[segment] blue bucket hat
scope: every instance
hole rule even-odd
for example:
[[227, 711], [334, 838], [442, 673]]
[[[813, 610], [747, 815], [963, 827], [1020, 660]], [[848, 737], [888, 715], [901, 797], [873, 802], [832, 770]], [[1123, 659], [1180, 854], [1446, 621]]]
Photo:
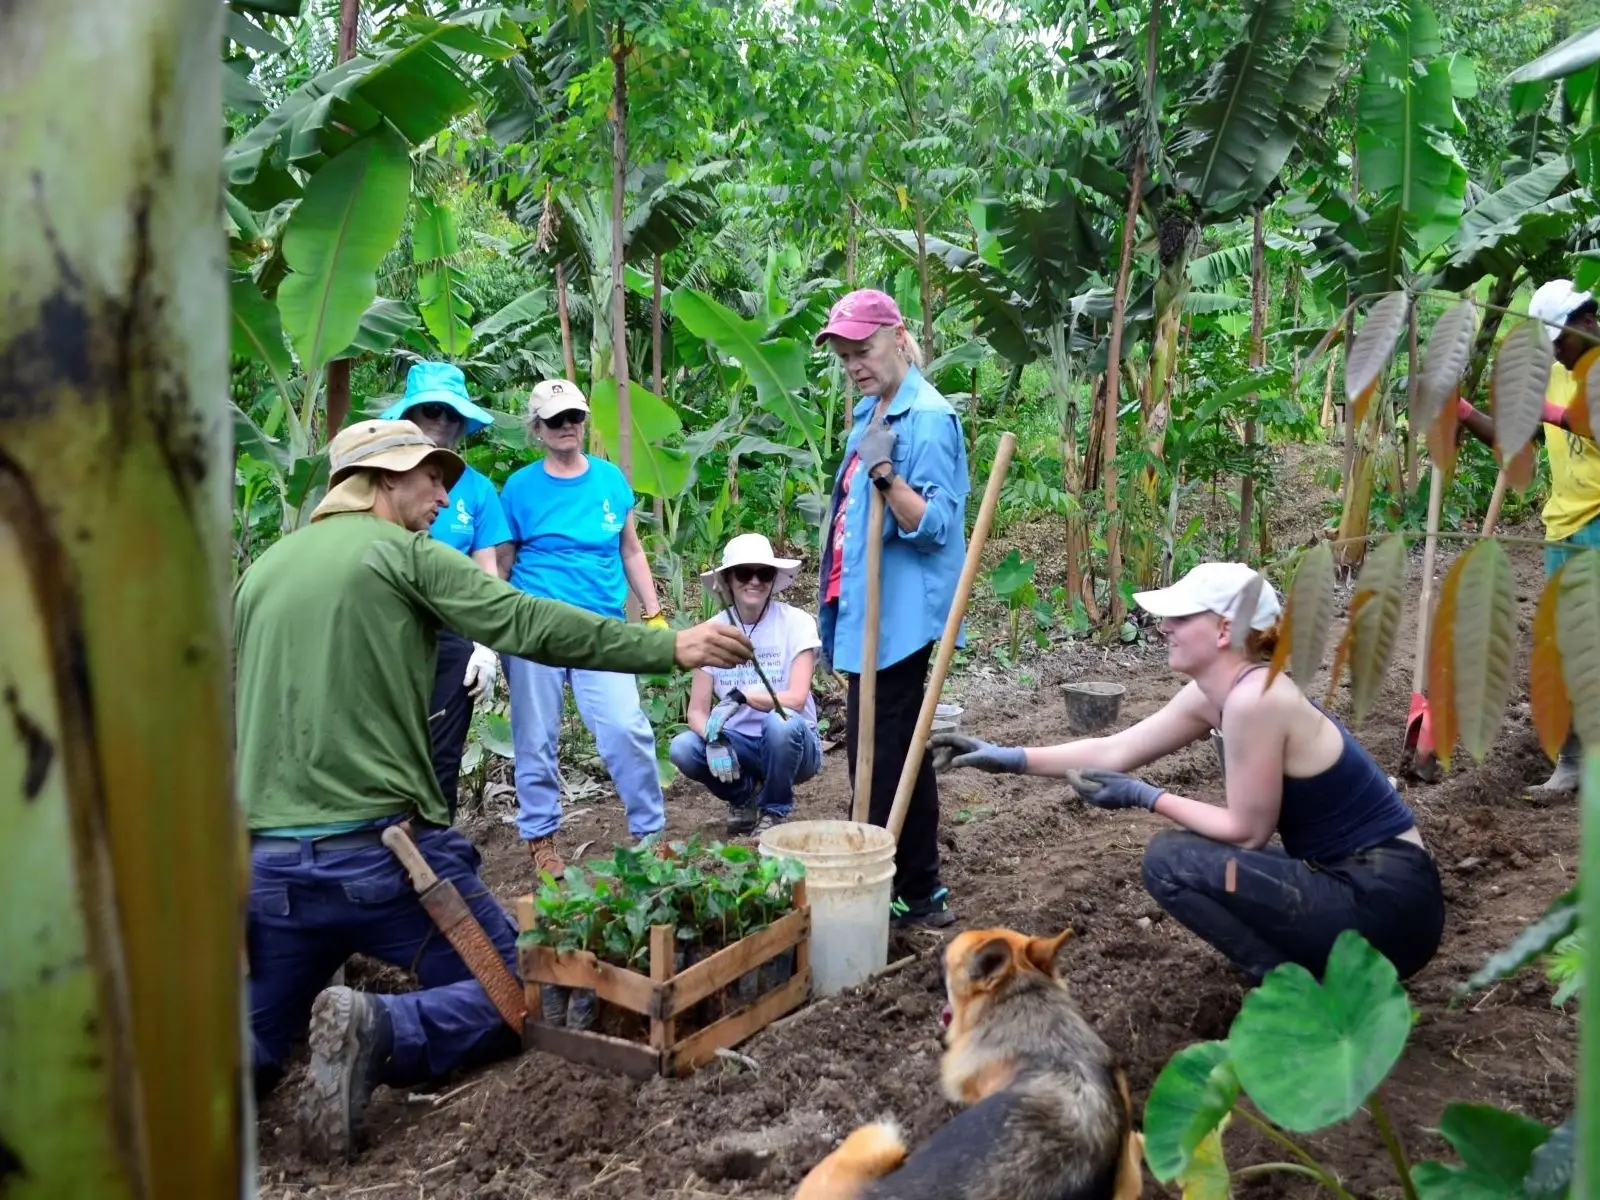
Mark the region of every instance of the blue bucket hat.
[[405, 413], [421, 404], [438, 403], [446, 406], [463, 418], [466, 434], [472, 434], [495, 423], [492, 413], [473, 403], [467, 394], [464, 376], [459, 368], [451, 363], [425, 361], [414, 364], [408, 371], [404, 396], [381, 413], [379, 419], [388, 420], [405, 419]]

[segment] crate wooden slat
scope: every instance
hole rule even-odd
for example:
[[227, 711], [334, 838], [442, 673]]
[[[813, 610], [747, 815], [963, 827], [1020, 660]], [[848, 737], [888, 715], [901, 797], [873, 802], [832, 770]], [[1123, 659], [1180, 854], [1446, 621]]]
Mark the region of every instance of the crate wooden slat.
[[[655, 1074], [684, 1075], [715, 1057], [717, 1050], [732, 1047], [802, 1004], [809, 993], [811, 978], [809, 960], [810, 914], [803, 881], [795, 885], [793, 910], [776, 922], [680, 972], [675, 972], [675, 931], [669, 924], [651, 928], [649, 976], [603, 962], [586, 952], [557, 953], [548, 946], [519, 947], [519, 972], [524, 982], [528, 1016], [524, 1036], [525, 1047], [546, 1050], [587, 1065], [644, 1079]], [[595, 1032], [548, 1025], [542, 1021], [541, 987], [547, 984], [590, 989], [603, 1001], [650, 1019], [648, 1041], [635, 1042]], [[693, 1007], [790, 950], [794, 951], [794, 972], [786, 982], [680, 1040], [677, 1036], [678, 1023]], [[532, 898], [522, 898], [515, 907], [522, 929], [534, 927]]]

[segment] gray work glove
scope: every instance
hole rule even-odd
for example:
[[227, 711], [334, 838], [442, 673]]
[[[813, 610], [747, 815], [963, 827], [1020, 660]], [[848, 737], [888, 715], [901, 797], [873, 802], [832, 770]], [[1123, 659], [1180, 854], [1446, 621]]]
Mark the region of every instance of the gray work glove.
[[707, 743], [706, 754], [708, 768], [713, 776], [721, 782], [730, 784], [738, 780], [740, 776], [738, 761], [731, 747], [726, 742]]
[[739, 688], [732, 688], [722, 700], [713, 707], [707, 719], [703, 736], [707, 744], [719, 741], [724, 725], [747, 701], [745, 696]]
[[951, 768], [970, 767], [993, 773], [1026, 774], [1026, 756], [1023, 748], [997, 746], [969, 736], [953, 732], [942, 732], [931, 735], [928, 745], [932, 752], [935, 771], [941, 772]]
[[896, 437], [895, 432], [884, 419], [870, 423], [857, 444], [856, 451], [860, 461], [869, 475], [880, 465], [890, 464], [892, 469], [892, 453]]
[[1067, 773], [1067, 780], [1086, 803], [1105, 809], [1140, 808], [1153, 811], [1156, 801], [1163, 793], [1163, 789], [1124, 773], [1093, 768], [1087, 768]]

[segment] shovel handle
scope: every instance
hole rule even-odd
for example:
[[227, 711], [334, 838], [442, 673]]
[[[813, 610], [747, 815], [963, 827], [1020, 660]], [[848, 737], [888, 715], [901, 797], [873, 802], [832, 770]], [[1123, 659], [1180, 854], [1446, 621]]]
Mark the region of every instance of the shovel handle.
[[420, 894], [426, 892], [438, 882], [436, 875], [404, 829], [398, 825], [386, 827], [381, 836], [382, 842], [400, 861], [410, 875], [415, 890]]

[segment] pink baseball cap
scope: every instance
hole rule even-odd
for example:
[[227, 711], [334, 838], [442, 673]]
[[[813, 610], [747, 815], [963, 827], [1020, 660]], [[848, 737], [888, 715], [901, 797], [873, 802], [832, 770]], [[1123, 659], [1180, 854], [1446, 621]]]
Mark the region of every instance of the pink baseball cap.
[[894, 299], [885, 293], [874, 289], [859, 289], [849, 293], [836, 302], [830, 312], [828, 323], [813, 341], [819, 347], [827, 338], [836, 336], [852, 341], [864, 341], [880, 328], [900, 326], [904, 323], [902, 315]]

